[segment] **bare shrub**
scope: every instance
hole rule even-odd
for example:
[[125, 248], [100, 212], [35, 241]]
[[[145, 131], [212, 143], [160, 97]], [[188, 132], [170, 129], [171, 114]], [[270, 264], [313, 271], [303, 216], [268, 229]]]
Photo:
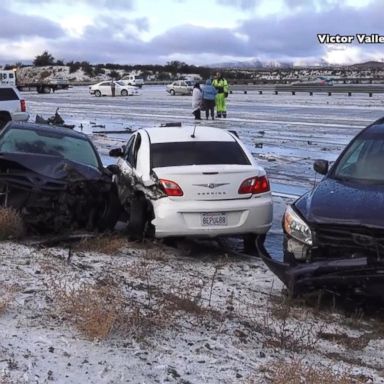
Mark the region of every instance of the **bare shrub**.
[[112, 234], [114, 235], [103, 235], [95, 237], [86, 238], [80, 241], [78, 244], [74, 245], [73, 250], [77, 251], [90, 252], [96, 252], [108, 254], [110, 255], [118, 253], [123, 247], [127, 245], [127, 241], [125, 237], [120, 235]]
[[[287, 361], [280, 360], [278, 361], [272, 362], [262, 368], [268, 373], [266, 374], [267, 382], [275, 384], [320, 384], [318, 383], [327, 384], [355, 384], [362, 383], [361, 378], [353, 376], [345, 372], [335, 372], [329, 367], [323, 367], [308, 365], [299, 360]], [[251, 379], [248, 384], [252, 384], [258, 382]]]
[[113, 333], [117, 334], [130, 335], [138, 340], [143, 339], [158, 329], [166, 328], [172, 320], [163, 310], [164, 306], [154, 302], [146, 305], [132, 297], [126, 297], [123, 290], [115, 281], [113, 276], [106, 275], [95, 283], [83, 282], [79, 284], [73, 279], [67, 282], [52, 280], [47, 284], [49, 293], [56, 304], [54, 310], [64, 321], [68, 321], [80, 331], [86, 337], [92, 340], [98, 340], [105, 339]]
[[288, 298], [282, 296], [280, 297], [271, 297], [268, 306], [267, 311], [263, 317], [264, 340], [264, 345], [268, 347], [275, 347], [297, 352], [304, 350], [313, 349], [320, 339], [320, 334], [324, 331], [325, 323], [315, 321], [313, 315], [310, 310], [302, 306], [297, 306], [295, 302]]
[[24, 224], [21, 215], [17, 211], [12, 208], [6, 207], [0, 207], [0, 240], [17, 239], [21, 238], [25, 232]]
[[124, 301], [121, 291], [115, 285], [93, 285], [88, 283], [81, 283], [78, 287], [73, 283], [69, 283], [51, 282], [50, 292], [57, 304], [57, 309], [59, 313], [63, 318], [68, 320], [86, 336], [91, 339], [102, 339], [108, 336], [115, 327], [118, 320], [121, 315], [121, 311]]

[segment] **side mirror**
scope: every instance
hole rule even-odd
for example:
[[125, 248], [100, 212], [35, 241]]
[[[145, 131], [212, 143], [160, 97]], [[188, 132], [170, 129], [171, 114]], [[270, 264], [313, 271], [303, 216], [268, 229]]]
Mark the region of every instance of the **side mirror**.
[[121, 157], [123, 154], [123, 150], [120, 148], [114, 148], [109, 151], [109, 156], [114, 157]]
[[115, 164], [111, 164], [106, 167], [108, 171], [109, 170], [113, 175], [115, 175], [119, 174], [119, 167]]
[[329, 167], [329, 162], [326, 160], [315, 160], [313, 167], [316, 172], [320, 174], [325, 175], [328, 173]]

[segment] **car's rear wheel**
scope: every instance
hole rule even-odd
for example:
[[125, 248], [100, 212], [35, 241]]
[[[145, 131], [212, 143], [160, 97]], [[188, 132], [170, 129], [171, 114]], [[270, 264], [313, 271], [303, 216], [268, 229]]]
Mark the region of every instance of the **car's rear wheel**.
[[173, 97], [175, 94], [175, 90], [171, 89], [170, 92], [170, 93]]
[[95, 94], [96, 97], [101, 97], [101, 92], [98, 90], [96, 90], [94, 94]]
[[249, 254], [256, 255], [260, 256], [260, 247], [263, 247], [264, 245], [265, 240], [266, 236], [265, 234], [258, 234], [260, 235], [254, 234], [247, 234], [243, 236], [244, 248], [244, 252]]
[[124, 89], [121, 91], [121, 96], [128, 96], [128, 91]]

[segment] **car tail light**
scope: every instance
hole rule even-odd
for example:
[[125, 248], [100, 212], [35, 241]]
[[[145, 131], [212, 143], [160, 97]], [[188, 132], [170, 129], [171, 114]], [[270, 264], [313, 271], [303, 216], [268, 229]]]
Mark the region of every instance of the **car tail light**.
[[164, 179], [160, 179], [160, 184], [164, 192], [169, 196], [183, 196], [183, 192], [181, 188], [180, 188], [178, 184], [172, 181]]
[[262, 176], [260, 177], [255, 177], [249, 178], [243, 181], [239, 189], [238, 193], [241, 194], [257, 194], [267, 192], [271, 189], [270, 188], [269, 182], [266, 176]]
[[24, 99], [21, 99], [20, 102], [21, 111], [24, 112], [26, 112], [26, 103]]

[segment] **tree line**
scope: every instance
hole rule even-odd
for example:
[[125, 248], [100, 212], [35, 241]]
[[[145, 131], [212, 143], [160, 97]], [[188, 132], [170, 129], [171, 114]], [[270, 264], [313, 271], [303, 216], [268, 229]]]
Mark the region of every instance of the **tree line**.
[[[158, 75], [159, 80], [168, 80], [170, 72], [174, 78], [178, 73], [191, 74], [198, 74], [203, 78], [209, 78], [214, 72], [213, 68], [190, 65], [180, 61], [172, 61], [168, 62], [164, 65], [155, 64], [155, 65], [148, 64], [124, 65], [112, 63], [95, 64], [91, 64], [87, 61], [73, 61], [64, 62], [64, 60], [56, 60], [53, 55], [46, 51], [41, 54], [36, 56], [33, 61], [33, 65], [36, 67], [49, 66], [63, 66], [65, 65], [69, 67], [69, 72], [73, 73], [80, 69], [82, 69], [86, 75], [93, 77], [105, 73], [105, 69], [109, 69], [111, 77], [118, 77], [118, 73], [113, 71], [122, 70], [126, 72], [130, 72], [133, 70], [140, 70], [144, 78], [154, 73], [160, 74]], [[5, 65], [5, 69], [10, 69], [16, 67], [23, 67], [28, 66], [19, 62], [12, 65], [9, 64]]]

